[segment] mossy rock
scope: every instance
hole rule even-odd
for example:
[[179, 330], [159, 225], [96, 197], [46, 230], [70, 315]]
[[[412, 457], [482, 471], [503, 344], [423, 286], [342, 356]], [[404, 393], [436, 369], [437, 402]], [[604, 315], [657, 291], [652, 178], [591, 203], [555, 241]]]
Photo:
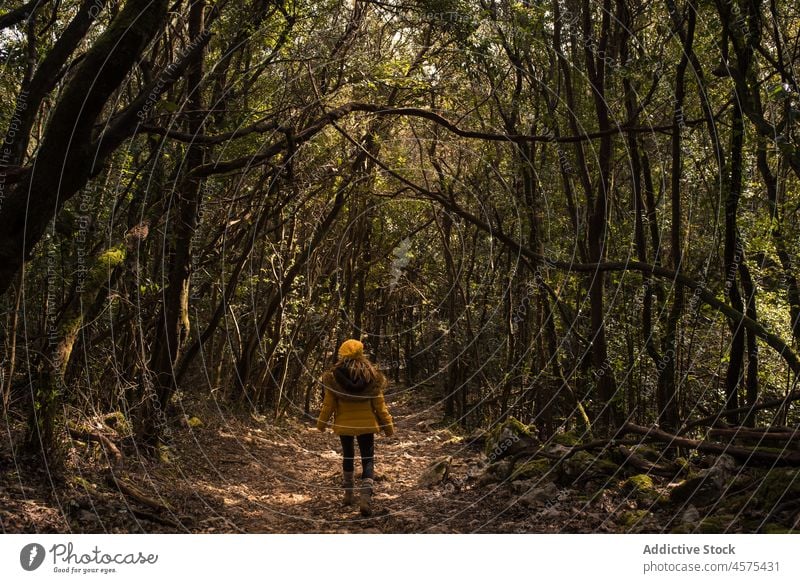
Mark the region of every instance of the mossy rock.
[[620, 490], [627, 496], [629, 496], [642, 503], [651, 504], [660, 498], [652, 477], [646, 474], [637, 474], [624, 481]]
[[755, 503], [764, 508], [771, 509], [783, 501], [793, 500], [800, 497], [800, 470], [796, 469], [775, 468], [766, 472], [760, 484], [753, 497]]
[[429, 488], [443, 481], [448, 478], [452, 462], [452, 456], [444, 456], [431, 463], [421, 475], [419, 481], [420, 486]]
[[734, 532], [736, 529], [736, 520], [735, 516], [727, 514], [722, 514], [704, 517], [697, 526], [696, 532], [703, 534], [718, 534]]
[[691, 501], [695, 506], [704, 506], [716, 502], [720, 497], [722, 492], [708, 476], [702, 475], [695, 475], [684, 480], [670, 491], [669, 498], [670, 503], [683, 504]]
[[629, 494], [640, 492], [651, 492], [655, 491], [655, 485], [651, 476], [644, 474], [637, 474], [625, 480], [622, 487], [623, 491]]
[[560, 467], [562, 480], [570, 482], [576, 480], [587, 480], [601, 476], [610, 477], [616, 474], [619, 470], [619, 466], [612, 461], [604, 457], [598, 457], [586, 451], [579, 451], [562, 462]]
[[557, 502], [559, 497], [559, 491], [556, 485], [551, 482], [545, 482], [539, 487], [532, 488], [517, 499], [517, 503], [530, 507], [551, 506]]
[[484, 486], [505, 480], [508, 476], [511, 470], [511, 463], [508, 459], [501, 462], [489, 465], [480, 475], [478, 478], [478, 486]]
[[535, 459], [534, 460], [530, 460], [515, 466], [510, 477], [511, 481], [518, 480], [523, 480], [542, 477], [552, 470], [548, 459]]
[[645, 519], [653, 514], [647, 510], [641, 509], [637, 510], [631, 510], [623, 512], [621, 519], [621, 524], [626, 532], [635, 531], [642, 527]]
[[513, 417], [509, 417], [490, 431], [486, 438], [484, 451], [490, 462], [494, 462], [519, 451], [524, 448], [533, 445], [538, 444], [538, 440], [535, 436], [535, 428], [525, 424]]
[[727, 513], [737, 514], [744, 510], [748, 506], [752, 506], [753, 502], [749, 493], [739, 494], [732, 496], [725, 496], [720, 500], [719, 509]]
[[573, 431], [567, 431], [554, 434], [550, 440], [553, 443], [560, 445], [572, 447], [580, 444], [581, 440], [577, 433]]
[[560, 468], [563, 474], [567, 477], [573, 478], [578, 476], [588, 470], [591, 466], [594, 460], [593, 456], [587, 452], [583, 451], [579, 451], [565, 460], [560, 464]]
[[132, 434], [132, 425], [125, 415], [120, 411], [113, 411], [103, 416], [103, 420], [104, 424], [113, 429], [121, 436], [128, 436]]
[[619, 465], [615, 463], [611, 460], [606, 458], [596, 458], [595, 467], [600, 474], [611, 476], [615, 474], [619, 471]]
[[632, 452], [653, 463], [665, 463], [664, 454], [660, 451], [650, 446], [643, 444], [639, 444], [631, 447]]

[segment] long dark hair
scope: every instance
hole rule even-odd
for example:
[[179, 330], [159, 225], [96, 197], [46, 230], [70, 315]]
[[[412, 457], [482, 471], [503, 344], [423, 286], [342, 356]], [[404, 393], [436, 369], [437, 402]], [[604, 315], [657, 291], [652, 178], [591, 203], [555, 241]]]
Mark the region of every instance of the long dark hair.
[[341, 359], [335, 364], [335, 368], [344, 368], [347, 372], [349, 377], [355, 382], [362, 381], [368, 384], [378, 379], [380, 374], [376, 367], [363, 354], [355, 358], [349, 358]]

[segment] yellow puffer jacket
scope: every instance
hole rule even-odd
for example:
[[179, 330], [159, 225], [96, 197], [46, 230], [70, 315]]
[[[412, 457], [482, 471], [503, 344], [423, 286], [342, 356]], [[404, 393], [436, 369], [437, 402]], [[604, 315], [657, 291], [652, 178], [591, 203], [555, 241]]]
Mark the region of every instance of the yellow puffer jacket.
[[[386, 406], [383, 393], [388, 383], [387, 379], [382, 375], [357, 395], [347, 391], [336, 379], [332, 371], [328, 371], [322, 376], [321, 381], [325, 388], [325, 395], [322, 408], [317, 423], [317, 428], [321, 431], [332, 425], [333, 431], [338, 435], [348, 435], [352, 436], [382, 431], [388, 436], [392, 435], [394, 430], [392, 418]], [[329, 422], [332, 415], [334, 419], [333, 424]]]

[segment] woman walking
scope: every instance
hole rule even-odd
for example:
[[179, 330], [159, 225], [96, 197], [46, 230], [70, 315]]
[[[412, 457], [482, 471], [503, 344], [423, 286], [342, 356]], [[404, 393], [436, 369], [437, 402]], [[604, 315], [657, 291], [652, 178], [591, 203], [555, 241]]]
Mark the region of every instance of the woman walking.
[[355, 441], [358, 442], [362, 468], [359, 503], [361, 515], [368, 516], [372, 513], [371, 502], [374, 483], [374, 434], [382, 430], [387, 436], [392, 436], [394, 430], [392, 418], [386, 406], [383, 393], [388, 383], [387, 378], [365, 357], [363, 343], [351, 338], [342, 344], [338, 352], [339, 359], [332, 369], [323, 375], [321, 381], [325, 388], [325, 397], [316, 427], [323, 432], [331, 425], [330, 420], [333, 415], [332, 429], [340, 438], [343, 456], [343, 472], [344, 504], [349, 505], [354, 502], [354, 477]]

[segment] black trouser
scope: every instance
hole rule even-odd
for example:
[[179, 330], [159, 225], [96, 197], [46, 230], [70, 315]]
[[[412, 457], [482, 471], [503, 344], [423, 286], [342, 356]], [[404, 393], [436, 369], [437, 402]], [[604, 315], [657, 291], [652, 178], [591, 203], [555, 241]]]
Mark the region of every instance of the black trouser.
[[[374, 433], [356, 435], [358, 443], [362, 465], [362, 471], [361, 478], [373, 478], [374, 472]], [[354, 459], [355, 455], [354, 444], [354, 436], [340, 435], [343, 453], [343, 469], [346, 473], [354, 471]]]

